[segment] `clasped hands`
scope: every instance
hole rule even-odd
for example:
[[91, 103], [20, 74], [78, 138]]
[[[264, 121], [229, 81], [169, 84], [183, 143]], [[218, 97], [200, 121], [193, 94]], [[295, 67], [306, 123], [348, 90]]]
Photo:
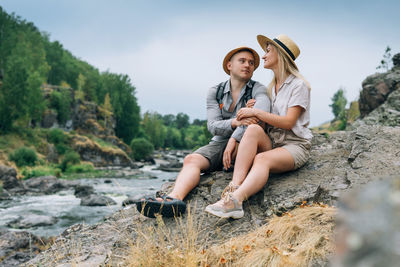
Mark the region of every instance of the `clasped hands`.
[[[256, 101], [255, 99], [250, 99], [246, 104], [246, 108], [241, 108], [237, 114], [236, 118], [234, 119], [236, 127], [242, 125], [249, 126], [247, 125], [256, 124], [260, 121], [259, 120], [254, 114], [254, 109], [251, 108], [253, 108]], [[235, 159], [237, 152], [238, 144], [235, 139], [231, 137], [228, 142], [223, 155], [223, 163], [224, 169], [228, 170], [231, 166], [231, 162]]]

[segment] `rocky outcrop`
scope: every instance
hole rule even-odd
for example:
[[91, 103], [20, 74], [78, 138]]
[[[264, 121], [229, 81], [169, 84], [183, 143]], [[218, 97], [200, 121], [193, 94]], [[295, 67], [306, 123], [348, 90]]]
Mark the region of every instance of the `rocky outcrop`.
[[360, 93], [359, 103], [360, 113], [361, 117], [364, 117], [383, 103], [385, 102], [391, 92], [400, 89], [400, 54], [396, 54], [393, 58], [394, 67], [389, 71], [385, 73], [377, 73], [373, 75], [367, 77], [362, 83], [362, 90]]
[[[364, 117], [361, 122], [357, 120], [353, 128], [358, 126], [362, 124], [374, 125], [378, 124], [380, 125], [395, 126], [400, 126], [400, 87], [396, 90], [389, 94], [386, 101], [381, 105]], [[400, 80], [400, 75], [398, 77]], [[400, 74], [400, 70], [399, 73]]]
[[[233, 236], [249, 232], [265, 222], [265, 219], [274, 214], [280, 214], [289, 211], [304, 201], [309, 202], [322, 202], [334, 205], [341, 194], [351, 189], [386, 176], [397, 176], [400, 172], [400, 127], [395, 127], [363, 125], [353, 131], [337, 132], [329, 136], [321, 135], [316, 135], [313, 141], [313, 148], [311, 158], [307, 164], [299, 170], [277, 175], [272, 175], [264, 189], [244, 203], [245, 217], [239, 220], [221, 219], [204, 213], [205, 206], [217, 200], [223, 189], [230, 181], [232, 173], [218, 172], [203, 176], [199, 186], [190, 193], [186, 199], [190, 207], [192, 219], [201, 223], [202, 230], [199, 234], [199, 241], [208, 240], [210, 244], [223, 241]], [[144, 230], [148, 225], [157, 225], [157, 220], [145, 218], [137, 212], [135, 208], [130, 208], [119, 211], [101, 223], [90, 226], [74, 226], [67, 230], [68, 234], [64, 235], [58, 239], [52, 248], [37, 256], [30, 264], [48, 266], [71, 262], [71, 255], [83, 265], [98, 265], [110, 263], [117, 265], [121, 263], [129, 249], [129, 244], [134, 240], [138, 230]], [[173, 235], [180, 231], [174, 219], [164, 219], [164, 222]], [[168, 191], [172, 183], [166, 183], [161, 191]], [[62, 255], [56, 262], [54, 255]], [[186, 214], [183, 218], [183, 225], [188, 218]], [[79, 251], [74, 245], [80, 243]]]
[[92, 162], [94, 166], [99, 167], [113, 166], [130, 167], [136, 168], [134, 163], [130, 157], [122, 150], [118, 148], [106, 147], [102, 147], [98, 144], [87, 137], [79, 135], [74, 135], [71, 140], [71, 144], [72, 148], [80, 154], [81, 159]]

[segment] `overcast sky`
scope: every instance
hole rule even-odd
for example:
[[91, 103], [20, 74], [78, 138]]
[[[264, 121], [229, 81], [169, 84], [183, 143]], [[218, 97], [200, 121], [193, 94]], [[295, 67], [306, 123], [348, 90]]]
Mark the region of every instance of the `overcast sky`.
[[[329, 105], [333, 94], [341, 87], [345, 87], [348, 100], [357, 100], [363, 79], [374, 73], [388, 44], [394, 54], [400, 52], [400, 1], [356, 1], [347, 0], [326, 1], [322, 0], [282, 1], [207, 1], [161, 0], [157, 1], [109, 0], [0, 0], [0, 5], [9, 13], [13, 12], [36, 25], [40, 30], [50, 33], [51, 39], [60, 41], [67, 50], [103, 71], [128, 74], [137, 90], [137, 96], [142, 113], [149, 110], [165, 114], [183, 112], [189, 115], [191, 119], [206, 119], [205, 101], [208, 88], [228, 79], [222, 68], [222, 60], [226, 53], [237, 46], [246, 45], [252, 47], [262, 56], [263, 52], [256, 40], [257, 33], [273, 38], [282, 32], [288, 35], [300, 46], [301, 53], [296, 62], [300, 70], [312, 85], [311, 104], [311, 126], [316, 126], [333, 118]], [[273, 75], [261, 67], [254, 72], [253, 78], [267, 85]]]

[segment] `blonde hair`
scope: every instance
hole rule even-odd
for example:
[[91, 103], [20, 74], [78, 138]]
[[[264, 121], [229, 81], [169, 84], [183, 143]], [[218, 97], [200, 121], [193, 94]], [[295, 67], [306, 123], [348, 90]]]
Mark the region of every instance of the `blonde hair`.
[[[268, 43], [269, 45], [275, 47], [273, 48], [277, 51], [278, 57], [278, 70], [279, 80], [283, 80], [285, 77], [287, 73], [292, 74], [296, 77], [303, 80], [305, 83], [308, 89], [311, 90], [311, 87], [309, 83], [299, 71], [297, 68], [285, 54], [277, 47], [273, 44], [272, 43]], [[267, 94], [271, 99], [272, 95], [272, 88], [275, 86], [277, 78], [275, 74], [275, 72], [273, 78], [267, 87]]]

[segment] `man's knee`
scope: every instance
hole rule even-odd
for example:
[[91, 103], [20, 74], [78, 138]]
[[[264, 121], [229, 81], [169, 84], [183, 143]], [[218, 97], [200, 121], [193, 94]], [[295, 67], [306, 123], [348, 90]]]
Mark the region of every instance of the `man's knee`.
[[201, 168], [202, 167], [204, 167], [204, 164], [208, 163], [208, 161], [205, 157], [200, 154], [194, 153], [187, 155], [184, 159], [184, 163], [183, 161], [184, 166], [187, 165], [195, 165]]

